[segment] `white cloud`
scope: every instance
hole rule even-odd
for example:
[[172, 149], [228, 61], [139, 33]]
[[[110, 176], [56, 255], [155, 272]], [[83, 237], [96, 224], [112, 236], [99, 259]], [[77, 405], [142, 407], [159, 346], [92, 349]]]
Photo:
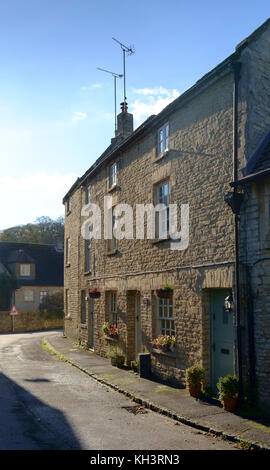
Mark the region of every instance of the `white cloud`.
[[102, 84], [98, 83], [94, 83], [96, 84], [92, 84], [92, 88], [101, 88], [102, 86]]
[[176, 89], [166, 89], [160, 86], [153, 88], [133, 89], [133, 93], [137, 94], [142, 96], [144, 98], [137, 98], [130, 106], [131, 111], [133, 114], [137, 125], [141, 124], [146, 118], [153, 114], [157, 114], [180, 95], [180, 92]]
[[38, 217], [45, 215], [54, 218], [58, 217], [64, 213], [64, 208], [62, 202], [64, 196], [77, 178], [79, 176], [74, 173], [64, 174], [56, 172], [50, 174], [45, 172], [36, 172], [38, 173], [29, 174], [25, 176], [13, 177], [0, 177], [0, 201], [7, 201], [1, 204], [1, 209], [0, 230], [13, 226], [23, 224], [34, 221]]
[[85, 112], [81, 112], [77, 111], [78, 112], [74, 112], [72, 119], [73, 124], [74, 123], [78, 121], [82, 121], [86, 119], [87, 119], [87, 114]]

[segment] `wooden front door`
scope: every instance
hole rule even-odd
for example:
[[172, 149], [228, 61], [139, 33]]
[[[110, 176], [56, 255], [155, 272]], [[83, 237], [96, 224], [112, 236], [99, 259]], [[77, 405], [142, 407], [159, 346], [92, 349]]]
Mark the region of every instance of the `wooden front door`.
[[234, 375], [234, 331], [233, 312], [226, 311], [224, 304], [225, 299], [230, 293], [230, 291], [223, 289], [216, 289], [211, 291], [210, 298], [211, 332], [211, 380], [211, 386], [213, 391], [217, 392], [216, 384], [217, 384], [219, 377], [223, 377], [229, 374]]

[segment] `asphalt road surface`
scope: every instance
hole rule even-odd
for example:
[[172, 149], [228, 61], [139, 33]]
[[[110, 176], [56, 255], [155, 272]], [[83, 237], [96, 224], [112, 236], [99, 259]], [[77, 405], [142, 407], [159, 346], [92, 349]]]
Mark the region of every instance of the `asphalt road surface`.
[[135, 404], [117, 392], [99, 383], [82, 372], [57, 358], [41, 347], [41, 338], [56, 332], [36, 332], [34, 333], [0, 335], [0, 450], [70, 450], [74, 449], [89, 450], [130, 450], [134, 449], [147, 450], [208, 450], [231, 450], [236, 448], [233, 444], [204, 434], [187, 426], [177, 424], [172, 420], [149, 410], [144, 413], [134, 414], [128, 410]]

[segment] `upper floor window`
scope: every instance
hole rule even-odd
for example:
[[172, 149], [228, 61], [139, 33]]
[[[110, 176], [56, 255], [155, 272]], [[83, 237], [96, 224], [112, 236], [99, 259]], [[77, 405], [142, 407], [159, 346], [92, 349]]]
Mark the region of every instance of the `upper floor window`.
[[109, 173], [109, 186], [110, 188], [116, 185], [117, 179], [117, 163], [115, 162], [110, 166]]
[[92, 186], [88, 185], [85, 190], [85, 204], [89, 204], [90, 203], [90, 199], [91, 187]]
[[70, 238], [68, 238], [70, 237], [66, 238], [66, 264], [69, 265], [70, 263]]
[[156, 204], [160, 204], [160, 208], [156, 213], [156, 237], [160, 238], [164, 238], [168, 236], [169, 232], [169, 206], [170, 184], [168, 180], [160, 183], [156, 186]]
[[114, 231], [116, 229], [117, 225], [117, 218], [116, 214], [116, 210], [115, 206], [112, 210], [112, 238], [108, 240], [108, 248], [111, 252], [112, 251], [117, 249], [117, 240], [115, 236]]
[[161, 127], [158, 131], [158, 156], [162, 154], [167, 150], [168, 150], [169, 140], [169, 124], [167, 123]]
[[31, 274], [31, 265], [29, 264], [21, 264], [20, 267], [20, 276], [30, 276]]
[[66, 213], [69, 214], [71, 210], [70, 198], [68, 198], [66, 202]]

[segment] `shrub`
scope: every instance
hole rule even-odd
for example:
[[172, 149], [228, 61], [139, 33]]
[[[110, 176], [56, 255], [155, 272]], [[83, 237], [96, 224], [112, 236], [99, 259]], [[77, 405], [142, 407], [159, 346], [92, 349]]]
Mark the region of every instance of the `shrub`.
[[238, 395], [239, 388], [239, 384], [238, 380], [235, 376], [229, 375], [228, 375], [224, 377], [220, 377], [217, 384], [217, 387], [219, 391], [219, 396], [220, 400], [224, 399], [225, 398], [233, 398]]
[[195, 365], [190, 367], [186, 370], [186, 377], [187, 383], [195, 385], [200, 384], [203, 380], [205, 371], [203, 367], [199, 365]]

